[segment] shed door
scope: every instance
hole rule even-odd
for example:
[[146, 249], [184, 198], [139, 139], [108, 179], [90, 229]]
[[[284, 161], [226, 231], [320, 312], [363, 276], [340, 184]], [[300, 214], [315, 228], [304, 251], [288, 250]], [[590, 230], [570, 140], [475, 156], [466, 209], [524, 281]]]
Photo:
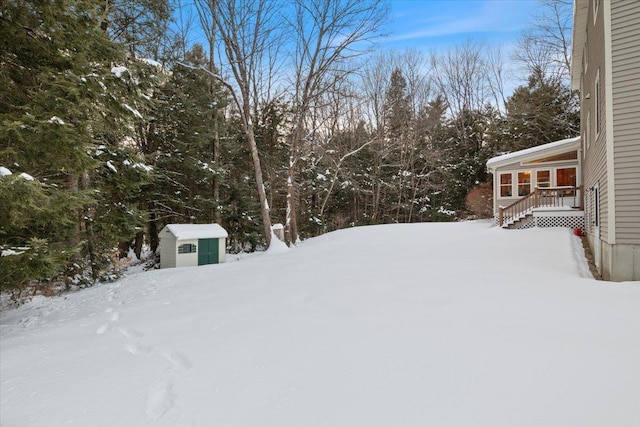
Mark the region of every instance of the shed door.
[[219, 255], [218, 251], [219, 245], [217, 237], [210, 239], [198, 239], [198, 265], [214, 264], [219, 262]]

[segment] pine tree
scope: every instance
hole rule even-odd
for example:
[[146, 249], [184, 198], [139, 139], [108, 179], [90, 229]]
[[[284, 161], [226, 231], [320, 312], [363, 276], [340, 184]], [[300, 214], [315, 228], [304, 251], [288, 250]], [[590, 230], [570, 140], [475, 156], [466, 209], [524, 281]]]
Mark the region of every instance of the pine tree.
[[438, 189], [431, 197], [431, 210], [430, 219], [439, 221], [456, 219], [463, 215], [466, 210], [465, 199], [469, 191], [475, 186], [486, 181], [486, 160], [491, 156], [490, 146], [487, 142], [490, 135], [489, 131], [499, 116], [491, 106], [486, 106], [483, 110], [477, 111], [464, 110], [456, 116], [446, 120], [433, 144], [434, 148], [440, 152], [438, 161], [437, 172], [434, 177], [439, 181]]
[[153, 144], [145, 150], [149, 156], [153, 157], [156, 170], [157, 184], [151, 198], [152, 209], [157, 217], [162, 218], [164, 223], [213, 222], [216, 211], [222, 207], [216, 205], [213, 188], [215, 181], [223, 181], [225, 173], [224, 169], [214, 163], [214, 148], [212, 144], [214, 128], [213, 118], [215, 110], [223, 109], [226, 102], [224, 94], [220, 89], [213, 95], [210, 90], [212, 77], [197, 68], [207, 63], [200, 45], [190, 51], [185, 60], [186, 66], [176, 65], [170, 79], [161, 87], [157, 96], [160, 100], [153, 113], [155, 118], [154, 128], [149, 137]]
[[517, 87], [512, 96], [508, 98], [506, 105], [506, 118], [501, 150], [508, 151], [515, 151], [575, 136], [579, 133], [579, 116], [578, 107], [575, 96], [570, 89], [561, 79], [547, 78], [541, 70], [534, 70], [526, 85]]
[[[16, 198], [12, 193], [16, 183], [13, 179], [1, 188], [4, 207], [12, 218], [20, 213], [26, 226], [8, 228], [0, 243], [4, 247], [32, 248], [1, 261], [21, 268], [6, 267], [11, 271], [20, 271], [20, 276], [2, 286], [23, 286], [31, 280], [51, 278], [59, 274], [70, 275], [66, 264], [76, 264], [83, 270], [81, 257], [90, 256], [92, 268], [98, 256], [94, 232], [108, 229], [111, 217], [96, 228], [94, 213], [99, 211], [101, 202], [115, 194], [113, 190], [125, 181], [107, 184], [98, 178], [104, 165], [97, 154], [99, 145], [116, 147], [132, 127], [139, 114], [141, 92], [132, 84], [136, 79], [125, 80], [121, 77], [128, 72], [111, 64], [125, 64], [122, 52], [102, 29], [104, 2], [90, 0], [66, 0], [53, 2], [25, 1], [8, 3], [0, 16], [0, 134], [0, 164], [27, 173], [36, 178], [22, 198]], [[103, 249], [113, 247], [114, 240], [122, 235], [121, 231], [100, 235]], [[46, 215], [41, 214], [42, 210], [26, 209], [33, 205], [42, 206]]]
[[71, 246], [67, 243], [76, 236], [76, 219], [73, 212], [87, 201], [80, 197], [69, 198], [66, 192], [61, 191], [56, 187], [39, 181], [24, 173], [16, 173], [0, 177], [0, 250], [3, 254], [0, 258], [0, 290], [21, 290], [33, 280], [45, 280], [62, 273], [62, 269], [69, 256], [80, 248]]
[[400, 68], [395, 68], [391, 75], [389, 87], [386, 93], [386, 98], [384, 108], [385, 132], [388, 138], [395, 139], [399, 139], [406, 138], [411, 125], [412, 115], [410, 101], [407, 94], [407, 83]]
[[113, 41], [126, 48], [130, 56], [136, 58], [148, 58], [156, 60], [165, 59], [170, 53], [166, 45], [172, 11], [171, 3], [166, 0], [113, 0], [108, 3], [107, 17], [102, 21], [103, 29], [107, 31]]

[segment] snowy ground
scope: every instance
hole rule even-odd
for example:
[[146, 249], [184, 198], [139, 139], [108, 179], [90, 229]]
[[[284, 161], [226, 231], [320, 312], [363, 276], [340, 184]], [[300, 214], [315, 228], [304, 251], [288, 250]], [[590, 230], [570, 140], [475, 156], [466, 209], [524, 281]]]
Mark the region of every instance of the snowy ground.
[[488, 426], [593, 426], [640, 427], [640, 282], [620, 283], [597, 282], [589, 278], [579, 239], [565, 229], [504, 230], [490, 227], [486, 222], [377, 226], [340, 231], [306, 241], [294, 250], [272, 252], [221, 265], [145, 272], [58, 298], [38, 299], [22, 307], [2, 312], [0, 360], [0, 425], [5, 426], [254, 426], [259, 427]]

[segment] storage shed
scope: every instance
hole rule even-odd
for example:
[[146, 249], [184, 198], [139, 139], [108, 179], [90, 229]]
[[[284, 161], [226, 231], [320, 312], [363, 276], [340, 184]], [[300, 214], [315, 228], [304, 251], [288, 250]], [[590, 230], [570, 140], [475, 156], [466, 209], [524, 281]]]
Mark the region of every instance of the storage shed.
[[229, 236], [225, 229], [218, 224], [168, 224], [160, 231], [160, 267], [163, 268], [195, 266], [220, 263], [225, 261], [226, 238]]

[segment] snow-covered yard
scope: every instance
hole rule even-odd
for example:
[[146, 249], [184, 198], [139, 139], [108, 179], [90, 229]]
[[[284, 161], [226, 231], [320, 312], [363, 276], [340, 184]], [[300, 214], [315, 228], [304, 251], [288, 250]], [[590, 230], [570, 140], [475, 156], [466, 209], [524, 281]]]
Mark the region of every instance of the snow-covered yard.
[[448, 224], [391, 225], [348, 229], [308, 240], [295, 249], [262, 254], [226, 264], [134, 274], [119, 281], [51, 299], [39, 298], [17, 309], [5, 310], [1, 318], [0, 425], [5, 426], [248, 426], [264, 427], [483, 426], [593, 426], [640, 427], [640, 283], [607, 283], [589, 279], [579, 239], [565, 229], [501, 230], [483, 222]]

